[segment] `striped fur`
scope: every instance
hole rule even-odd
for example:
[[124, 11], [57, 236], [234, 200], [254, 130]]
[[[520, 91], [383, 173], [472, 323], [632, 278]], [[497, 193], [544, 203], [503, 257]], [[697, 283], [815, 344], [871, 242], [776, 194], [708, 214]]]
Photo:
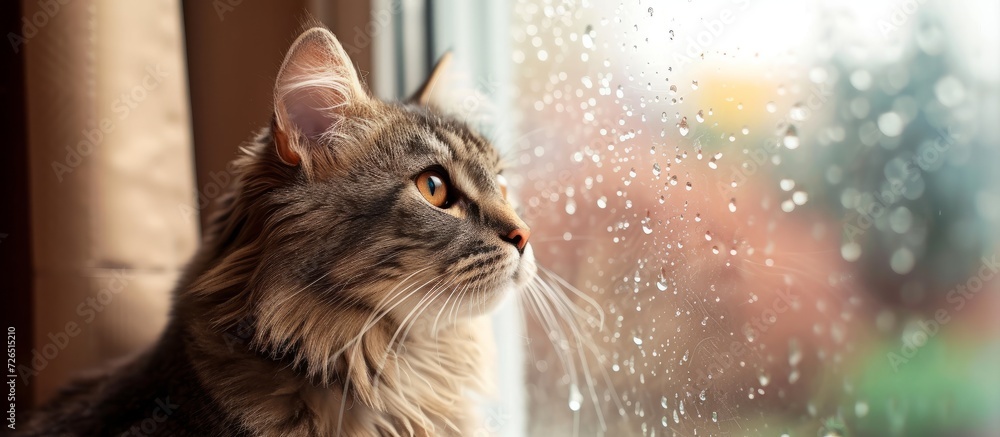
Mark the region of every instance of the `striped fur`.
[[[168, 398], [179, 407], [152, 435], [321, 436], [469, 435], [474, 418], [467, 392], [489, 390], [481, 373], [489, 358], [482, 317], [506, 294], [524, 284], [535, 272], [530, 246], [522, 253], [500, 236], [524, 225], [504, 198], [497, 182], [501, 161], [490, 143], [461, 123], [424, 106], [380, 102], [368, 97], [352, 71], [312, 68], [284, 83], [279, 76], [275, 122], [244, 147], [236, 163], [235, 181], [196, 256], [178, 284], [171, 321], [158, 343], [147, 353], [117, 368], [76, 384], [35, 415], [24, 435], [120, 435], [143, 420], [152, 401]], [[323, 92], [327, 88], [342, 100], [317, 98], [331, 114], [328, 130], [288, 129], [288, 120], [282, 121], [281, 99], [293, 92]], [[449, 211], [439, 210], [423, 200], [413, 179], [427, 168], [440, 168], [464, 197]], [[288, 135], [298, 164], [280, 155], [280, 135]], [[333, 35], [316, 29], [317, 38], [325, 43]], [[348, 83], [336, 81], [346, 74]]]

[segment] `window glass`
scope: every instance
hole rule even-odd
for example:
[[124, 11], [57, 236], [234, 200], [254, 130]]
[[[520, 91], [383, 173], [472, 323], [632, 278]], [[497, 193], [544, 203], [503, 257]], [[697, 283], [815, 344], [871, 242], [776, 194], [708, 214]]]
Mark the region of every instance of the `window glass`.
[[519, 190], [545, 286], [538, 284], [521, 299], [527, 313], [528, 426], [530, 435], [989, 435], [1000, 423], [1000, 336], [997, 319], [997, 239], [1000, 217], [998, 106], [998, 6], [995, 2], [877, 1], [730, 1], [712, 2], [515, 1], [512, 17], [515, 137], [511, 181]]

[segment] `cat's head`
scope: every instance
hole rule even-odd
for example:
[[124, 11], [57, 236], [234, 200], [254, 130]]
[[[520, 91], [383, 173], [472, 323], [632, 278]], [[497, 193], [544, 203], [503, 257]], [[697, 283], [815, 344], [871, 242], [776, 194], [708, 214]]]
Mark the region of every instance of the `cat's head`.
[[282, 274], [282, 281], [303, 289], [288, 293], [311, 293], [317, 302], [340, 306], [349, 302], [393, 315], [399, 323], [413, 322], [419, 317], [441, 319], [486, 312], [507, 293], [528, 281], [535, 270], [528, 229], [507, 198], [500, 157], [490, 142], [456, 119], [447, 117], [425, 104], [429, 92], [442, 85], [438, 68], [415, 98], [405, 103], [387, 103], [371, 98], [337, 39], [327, 29], [310, 29], [294, 42], [276, 80], [274, 117], [271, 129], [272, 156], [258, 164], [281, 176], [280, 187], [265, 188], [267, 231], [262, 256], [271, 275]]

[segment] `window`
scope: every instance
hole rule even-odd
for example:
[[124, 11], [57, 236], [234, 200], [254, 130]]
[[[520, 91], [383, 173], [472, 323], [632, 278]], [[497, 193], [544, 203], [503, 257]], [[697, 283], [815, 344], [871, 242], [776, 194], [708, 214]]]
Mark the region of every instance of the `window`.
[[[533, 435], [982, 435], [995, 427], [1000, 398], [995, 363], [998, 356], [996, 257], [1000, 196], [997, 179], [998, 6], [979, 2], [794, 2], [736, 0], [721, 2], [514, 2], [511, 15], [513, 116], [518, 127], [510, 142], [517, 168], [511, 182], [519, 187], [536, 253], [554, 290], [525, 298], [526, 325], [527, 433]], [[551, 309], [532, 306], [544, 293]]]

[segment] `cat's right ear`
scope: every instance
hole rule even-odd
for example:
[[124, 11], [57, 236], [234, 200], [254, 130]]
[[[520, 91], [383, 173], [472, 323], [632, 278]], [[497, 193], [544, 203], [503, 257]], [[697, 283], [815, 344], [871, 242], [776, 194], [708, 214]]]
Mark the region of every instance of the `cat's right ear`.
[[361, 83], [349, 57], [335, 36], [326, 29], [317, 27], [304, 32], [292, 45], [282, 65], [277, 77], [274, 94], [274, 116], [272, 129], [279, 159], [289, 165], [308, 164], [310, 147], [314, 147], [323, 135], [336, 129], [352, 106], [366, 103], [370, 98]]

